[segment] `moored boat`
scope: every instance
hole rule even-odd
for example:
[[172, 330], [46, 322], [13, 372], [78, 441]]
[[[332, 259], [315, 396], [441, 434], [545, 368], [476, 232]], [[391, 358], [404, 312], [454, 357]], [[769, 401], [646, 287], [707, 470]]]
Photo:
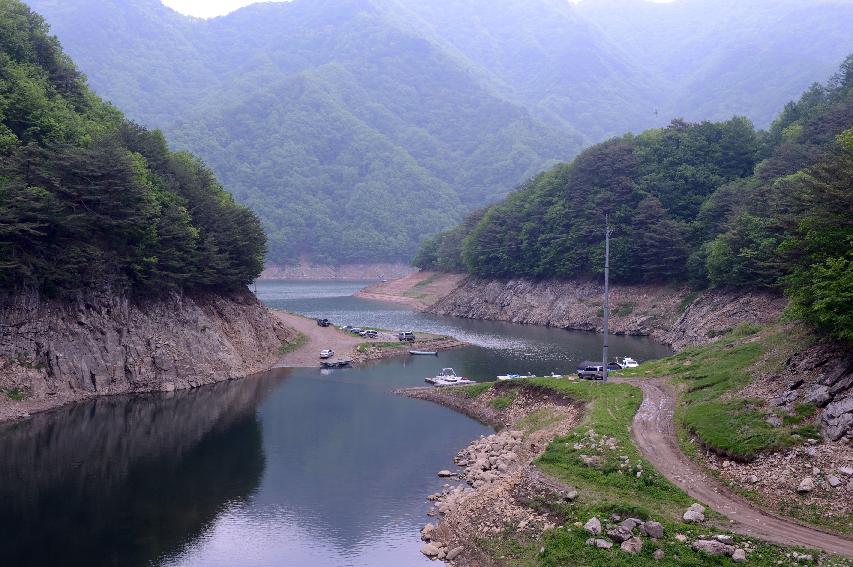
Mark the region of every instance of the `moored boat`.
[[410, 350], [409, 353], [410, 355], [425, 356], [437, 356], [439, 352], [435, 351], [428, 351], [414, 350]]
[[433, 377], [429, 377], [425, 379], [426, 382], [435, 386], [448, 386], [459, 385], [474, 384], [475, 382], [464, 377], [457, 376], [453, 368], [444, 368], [439, 375]]

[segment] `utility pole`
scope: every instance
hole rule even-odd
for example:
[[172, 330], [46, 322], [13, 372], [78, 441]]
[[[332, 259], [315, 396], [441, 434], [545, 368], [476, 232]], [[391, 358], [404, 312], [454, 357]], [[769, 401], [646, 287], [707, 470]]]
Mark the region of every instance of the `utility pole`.
[[605, 279], [604, 290], [604, 326], [603, 349], [603, 381], [608, 381], [609, 341], [609, 243], [611, 234], [611, 230], [609, 226], [609, 213], [605, 213], [605, 268], [604, 275]]

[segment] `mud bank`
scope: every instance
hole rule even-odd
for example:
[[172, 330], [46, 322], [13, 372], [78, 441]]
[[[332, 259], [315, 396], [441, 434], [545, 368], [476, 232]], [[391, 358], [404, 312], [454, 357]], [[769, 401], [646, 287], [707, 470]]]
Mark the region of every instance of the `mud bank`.
[[72, 301], [47, 299], [35, 293], [0, 297], [0, 420], [13, 419], [96, 396], [149, 392], [182, 390], [242, 377], [268, 369], [276, 362], [280, 347], [294, 338], [295, 333], [276, 318], [246, 289], [224, 295], [210, 293], [176, 294], [157, 300], [134, 300], [109, 294], [82, 294]]
[[[648, 336], [677, 348], [708, 342], [745, 322], [760, 324], [776, 322], [787, 303], [784, 297], [767, 292], [735, 290], [707, 290], [697, 294], [687, 288], [656, 285], [616, 285], [611, 287], [611, 306], [610, 329], [613, 334]], [[520, 279], [501, 281], [468, 277], [453, 290], [425, 311], [433, 314], [557, 327], [575, 330], [603, 332], [602, 306], [603, 286], [597, 283], [547, 280], [539, 281]]]

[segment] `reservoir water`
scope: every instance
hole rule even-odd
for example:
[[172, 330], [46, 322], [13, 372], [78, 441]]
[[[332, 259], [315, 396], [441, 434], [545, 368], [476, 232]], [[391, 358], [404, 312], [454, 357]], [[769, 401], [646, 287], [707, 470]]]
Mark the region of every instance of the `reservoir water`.
[[[464, 340], [472, 346], [431, 357], [389, 359], [360, 368], [330, 371], [280, 369], [256, 377], [173, 394], [105, 398], [39, 415], [20, 423], [0, 425], [0, 544], [2, 565], [237, 566], [339, 567], [344, 566], [416, 566], [432, 564], [420, 555], [418, 531], [428, 519], [426, 497], [444, 484], [434, 473], [451, 465], [454, 453], [490, 428], [435, 404], [393, 396], [394, 387], [424, 385], [423, 380], [447, 365], [476, 380], [489, 380], [502, 373], [571, 372], [579, 360], [599, 358], [600, 336], [553, 329], [421, 315], [397, 305], [350, 297], [365, 284], [337, 282], [260, 282], [257, 295], [269, 305], [343, 324], [444, 333]], [[610, 352], [643, 360], [668, 355], [669, 349], [644, 338], [612, 337]]]

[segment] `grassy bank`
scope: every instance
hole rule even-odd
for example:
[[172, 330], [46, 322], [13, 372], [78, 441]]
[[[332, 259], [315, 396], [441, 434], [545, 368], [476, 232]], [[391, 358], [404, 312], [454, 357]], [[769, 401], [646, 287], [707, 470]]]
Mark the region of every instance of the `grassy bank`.
[[285, 356], [298, 350], [307, 343], [308, 339], [307, 335], [301, 332], [297, 332], [293, 340], [282, 344], [278, 350], [278, 356]]
[[[763, 452], [775, 451], [796, 444], [809, 437], [819, 438], [819, 430], [809, 422], [816, 412], [814, 406], [803, 404], [795, 406], [793, 414], [778, 413], [778, 409], [769, 406], [767, 400], [738, 398], [729, 395], [750, 383], [752, 378], [750, 369], [761, 360], [766, 369], [780, 362], [766, 356], [784, 339], [783, 331], [775, 327], [763, 329], [752, 325], [742, 325], [710, 345], [688, 348], [669, 358], [649, 362], [623, 373], [627, 377], [669, 376], [682, 385], [677, 416], [677, 424], [697, 437], [704, 446], [721, 455], [739, 461], [750, 461]], [[777, 416], [783, 423], [775, 428], [766, 421], [772, 416]]]
[[[681, 515], [693, 501], [682, 491], [657, 472], [640, 454], [630, 438], [631, 422], [642, 400], [641, 390], [628, 384], [577, 382], [547, 378], [538, 378], [499, 385], [494, 400], [513, 399], [512, 388], [531, 386], [559, 393], [586, 404], [587, 410], [582, 424], [565, 436], [554, 439], [535, 464], [546, 473], [578, 489], [579, 497], [572, 503], [542, 501], [533, 504], [557, 516], [562, 526], [547, 532], [542, 540], [527, 540], [512, 529], [497, 536], [477, 541], [501, 565], [548, 567], [571, 565], [597, 566], [682, 565], [732, 565], [730, 558], [714, 558], [698, 553], [675, 539], [675, 534], [686, 534], [691, 540], [709, 533], [709, 528], [682, 523]], [[665, 537], [655, 542], [645, 538], [643, 550], [637, 555], [626, 554], [617, 548], [605, 551], [586, 544], [589, 535], [580, 525], [595, 516], [603, 522], [614, 514], [658, 521], [664, 525]], [[754, 542], [755, 550], [749, 557], [749, 565], [770, 566], [784, 560], [786, 549]], [[468, 397], [480, 397], [493, 385], [479, 384], [462, 391]], [[527, 419], [533, 424], [546, 417], [533, 412]], [[657, 549], [664, 551], [664, 559], [656, 560], [653, 556]], [[746, 539], [734, 535], [736, 544]], [[708, 517], [713, 520], [715, 516], [709, 510]], [[517, 426], [525, 428], [524, 419]]]

